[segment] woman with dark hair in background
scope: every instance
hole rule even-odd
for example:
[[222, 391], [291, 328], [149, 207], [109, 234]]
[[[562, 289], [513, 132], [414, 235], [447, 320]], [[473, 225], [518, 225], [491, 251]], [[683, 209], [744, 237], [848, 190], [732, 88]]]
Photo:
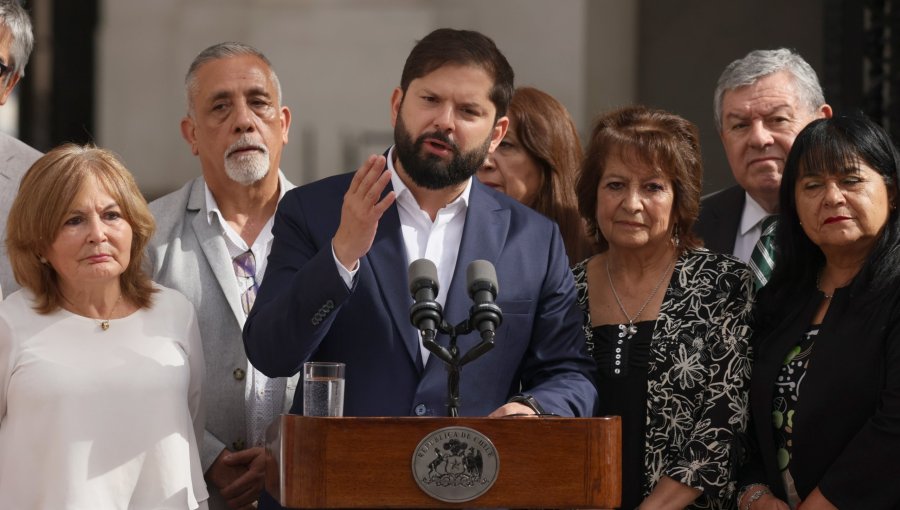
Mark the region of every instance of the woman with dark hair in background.
[[514, 93], [507, 114], [510, 120], [509, 129], [496, 151], [489, 156], [477, 175], [480, 181], [510, 196], [550, 218], [558, 224], [571, 265], [590, 255], [590, 245], [577, 209], [574, 187], [577, 172], [582, 160], [582, 151], [577, 130], [568, 112], [562, 104], [550, 95], [532, 87], [519, 87]]
[[900, 278], [900, 221], [897, 214], [899, 155], [885, 130], [863, 117], [836, 117], [812, 122], [797, 136], [785, 166], [780, 191], [780, 215], [776, 238], [775, 270], [770, 281], [759, 293], [751, 397], [752, 428], [757, 445], [755, 454], [741, 472], [742, 490], [738, 499], [741, 510], [802, 508], [806, 510], [838, 508], [892, 509], [900, 507]]
[[703, 250], [692, 228], [698, 214], [702, 176], [702, 165], [697, 128], [685, 119], [666, 112], [630, 106], [601, 116], [593, 131], [577, 187], [579, 209], [600, 246], [600, 253], [573, 267], [588, 347], [598, 366], [599, 414], [622, 416], [622, 508], [732, 508], [735, 486], [737, 441], [747, 425], [747, 394], [750, 373], [749, 344], [753, 281], [748, 268], [735, 258]]

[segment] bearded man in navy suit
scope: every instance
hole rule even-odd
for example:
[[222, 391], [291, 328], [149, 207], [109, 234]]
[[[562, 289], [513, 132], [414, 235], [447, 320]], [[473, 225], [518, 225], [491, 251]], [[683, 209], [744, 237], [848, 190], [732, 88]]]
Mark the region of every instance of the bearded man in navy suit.
[[[382, 156], [372, 156], [354, 173], [335, 176], [293, 190], [279, 203], [266, 276], [244, 329], [245, 348], [252, 363], [271, 377], [296, 374], [306, 360], [337, 361], [347, 363], [344, 416], [446, 416], [447, 376], [442, 361], [423, 348], [419, 332], [410, 322], [407, 267], [411, 261], [426, 257], [436, 264], [440, 285], [437, 297], [448, 323], [465, 319], [472, 303], [466, 292], [466, 268], [472, 260], [484, 259], [496, 266], [503, 320], [496, 333], [494, 348], [462, 370], [460, 415], [475, 416], [546, 412], [564, 416], [592, 416], [597, 398], [581, 325], [582, 317], [575, 304], [576, 293], [559, 230], [553, 222], [471, 178], [502, 139], [508, 127], [506, 109], [513, 90], [513, 70], [491, 40], [478, 32], [438, 29], [417, 43], [406, 61], [400, 84], [391, 97], [395, 144]], [[476, 333], [458, 338], [463, 354], [480, 340]], [[298, 389], [291, 412], [302, 414], [302, 392]], [[437, 335], [438, 342], [447, 346], [447, 335]]]

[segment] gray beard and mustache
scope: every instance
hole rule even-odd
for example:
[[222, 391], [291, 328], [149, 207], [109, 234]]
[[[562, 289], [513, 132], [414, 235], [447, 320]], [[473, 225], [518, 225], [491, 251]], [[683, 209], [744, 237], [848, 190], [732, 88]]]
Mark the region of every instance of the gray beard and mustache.
[[[248, 134], [244, 134], [226, 150], [224, 161], [225, 171], [229, 178], [242, 185], [251, 185], [261, 180], [267, 175], [270, 164], [269, 151], [264, 144]], [[233, 152], [248, 148], [258, 149], [238, 156], [230, 156]]]
[[[412, 180], [417, 185], [427, 189], [438, 190], [459, 184], [472, 177], [483, 164], [488, 154], [491, 141], [490, 135], [482, 145], [468, 152], [461, 152], [457, 144], [453, 142], [444, 133], [437, 131], [422, 134], [414, 141], [406, 128], [401, 115], [398, 114], [394, 130], [395, 150], [406, 173]], [[452, 149], [452, 157], [450, 161], [446, 162], [436, 155], [424, 153], [423, 148], [426, 139], [436, 139], [446, 144]]]

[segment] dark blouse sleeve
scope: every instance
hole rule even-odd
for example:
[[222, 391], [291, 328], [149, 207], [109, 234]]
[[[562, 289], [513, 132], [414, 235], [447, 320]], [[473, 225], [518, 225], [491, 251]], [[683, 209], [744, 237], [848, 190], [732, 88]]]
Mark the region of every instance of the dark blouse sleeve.
[[883, 366], [871, 368], [883, 374], [884, 384], [878, 408], [873, 415], [846, 446], [819, 482], [819, 489], [830, 502], [840, 508], [897, 508], [900, 503], [900, 306], [895, 298], [893, 312], [889, 316], [886, 330]]

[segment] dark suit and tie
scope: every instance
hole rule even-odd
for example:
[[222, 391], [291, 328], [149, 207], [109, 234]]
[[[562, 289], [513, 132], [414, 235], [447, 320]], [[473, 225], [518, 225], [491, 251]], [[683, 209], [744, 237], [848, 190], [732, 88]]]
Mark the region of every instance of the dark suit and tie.
[[[344, 174], [290, 191], [279, 205], [274, 228], [275, 239], [265, 279], [245, 328], [245, 345], [251, 362], [270, 376], [295, 374], [306, 360], [339, 361], [347, 364], [344, 416], [373, 416], [446, 415], [447, 377], [443, 363], [432, 356], [423, 367], [418, 332], [409, 321], [408, 262], [395, 203], [381, 218], [372, 248], [362, 260], [352, 288], [348, 289], [338, 273], [330, 244], [340, 221], [341, 203], [353, 174]], [[520, 391], [534, 396], [546, 411], [566, 416], [591, 416], [597, 398], [576, 305], [574, 285], [559, 232], [552, 222], [504, 195], [495, 192], [475, 181], [472, 188], [457, 265], [445, 307], [445, 316], [451, 324], [466, 318], [472, 302], [466, 293], [465, 268], [475, 258], [491, 261], [497, 269], [500, 292], [497, 300], [504, 314], [494, 349], [463, 369], [461, 383], [461, 415], [482, 416], [490, 413]], [[463, 353], [477, 341], [477, 334], [459, 338]], [[298, 390], [291, 412], [302, 413], [302, 396]], [[439, 334], [438, 340], [446, 345], [447, 337]]]
[[[733, 186], [707, 196], [702, 200], [700, 215], [693, 229], [703, 241], [706, 248], [713, 252], [738, 255], [735, 245], [743, 217], [746, 200], [746, 192], [739, 186]], [[760, 221], [760, 237], [756, 240], [747, 262], [753, 272], [755, 288], [758, 290], [766, 284], [774, 266], [774, 233], [777, 226], [776, 215], [770, 215]]]
[[714, 95], [716, 123], [732, 173], [738, 184], [707, 196], [702, 200], [699, 217], [693, 229], [710, 251], [733, 255], [752, 266], [756, 289], [765, 285], [774, 266], [774, 239], [777, 221], [767, 219], [777, 214], [780, 179], [795, 137], [813, 119], [832, 116], [831, 107], [826, 104], [815, 71], [800, 55], [786, 48], [771, 50], [755, 50], [729, 64], [719, 77]]

